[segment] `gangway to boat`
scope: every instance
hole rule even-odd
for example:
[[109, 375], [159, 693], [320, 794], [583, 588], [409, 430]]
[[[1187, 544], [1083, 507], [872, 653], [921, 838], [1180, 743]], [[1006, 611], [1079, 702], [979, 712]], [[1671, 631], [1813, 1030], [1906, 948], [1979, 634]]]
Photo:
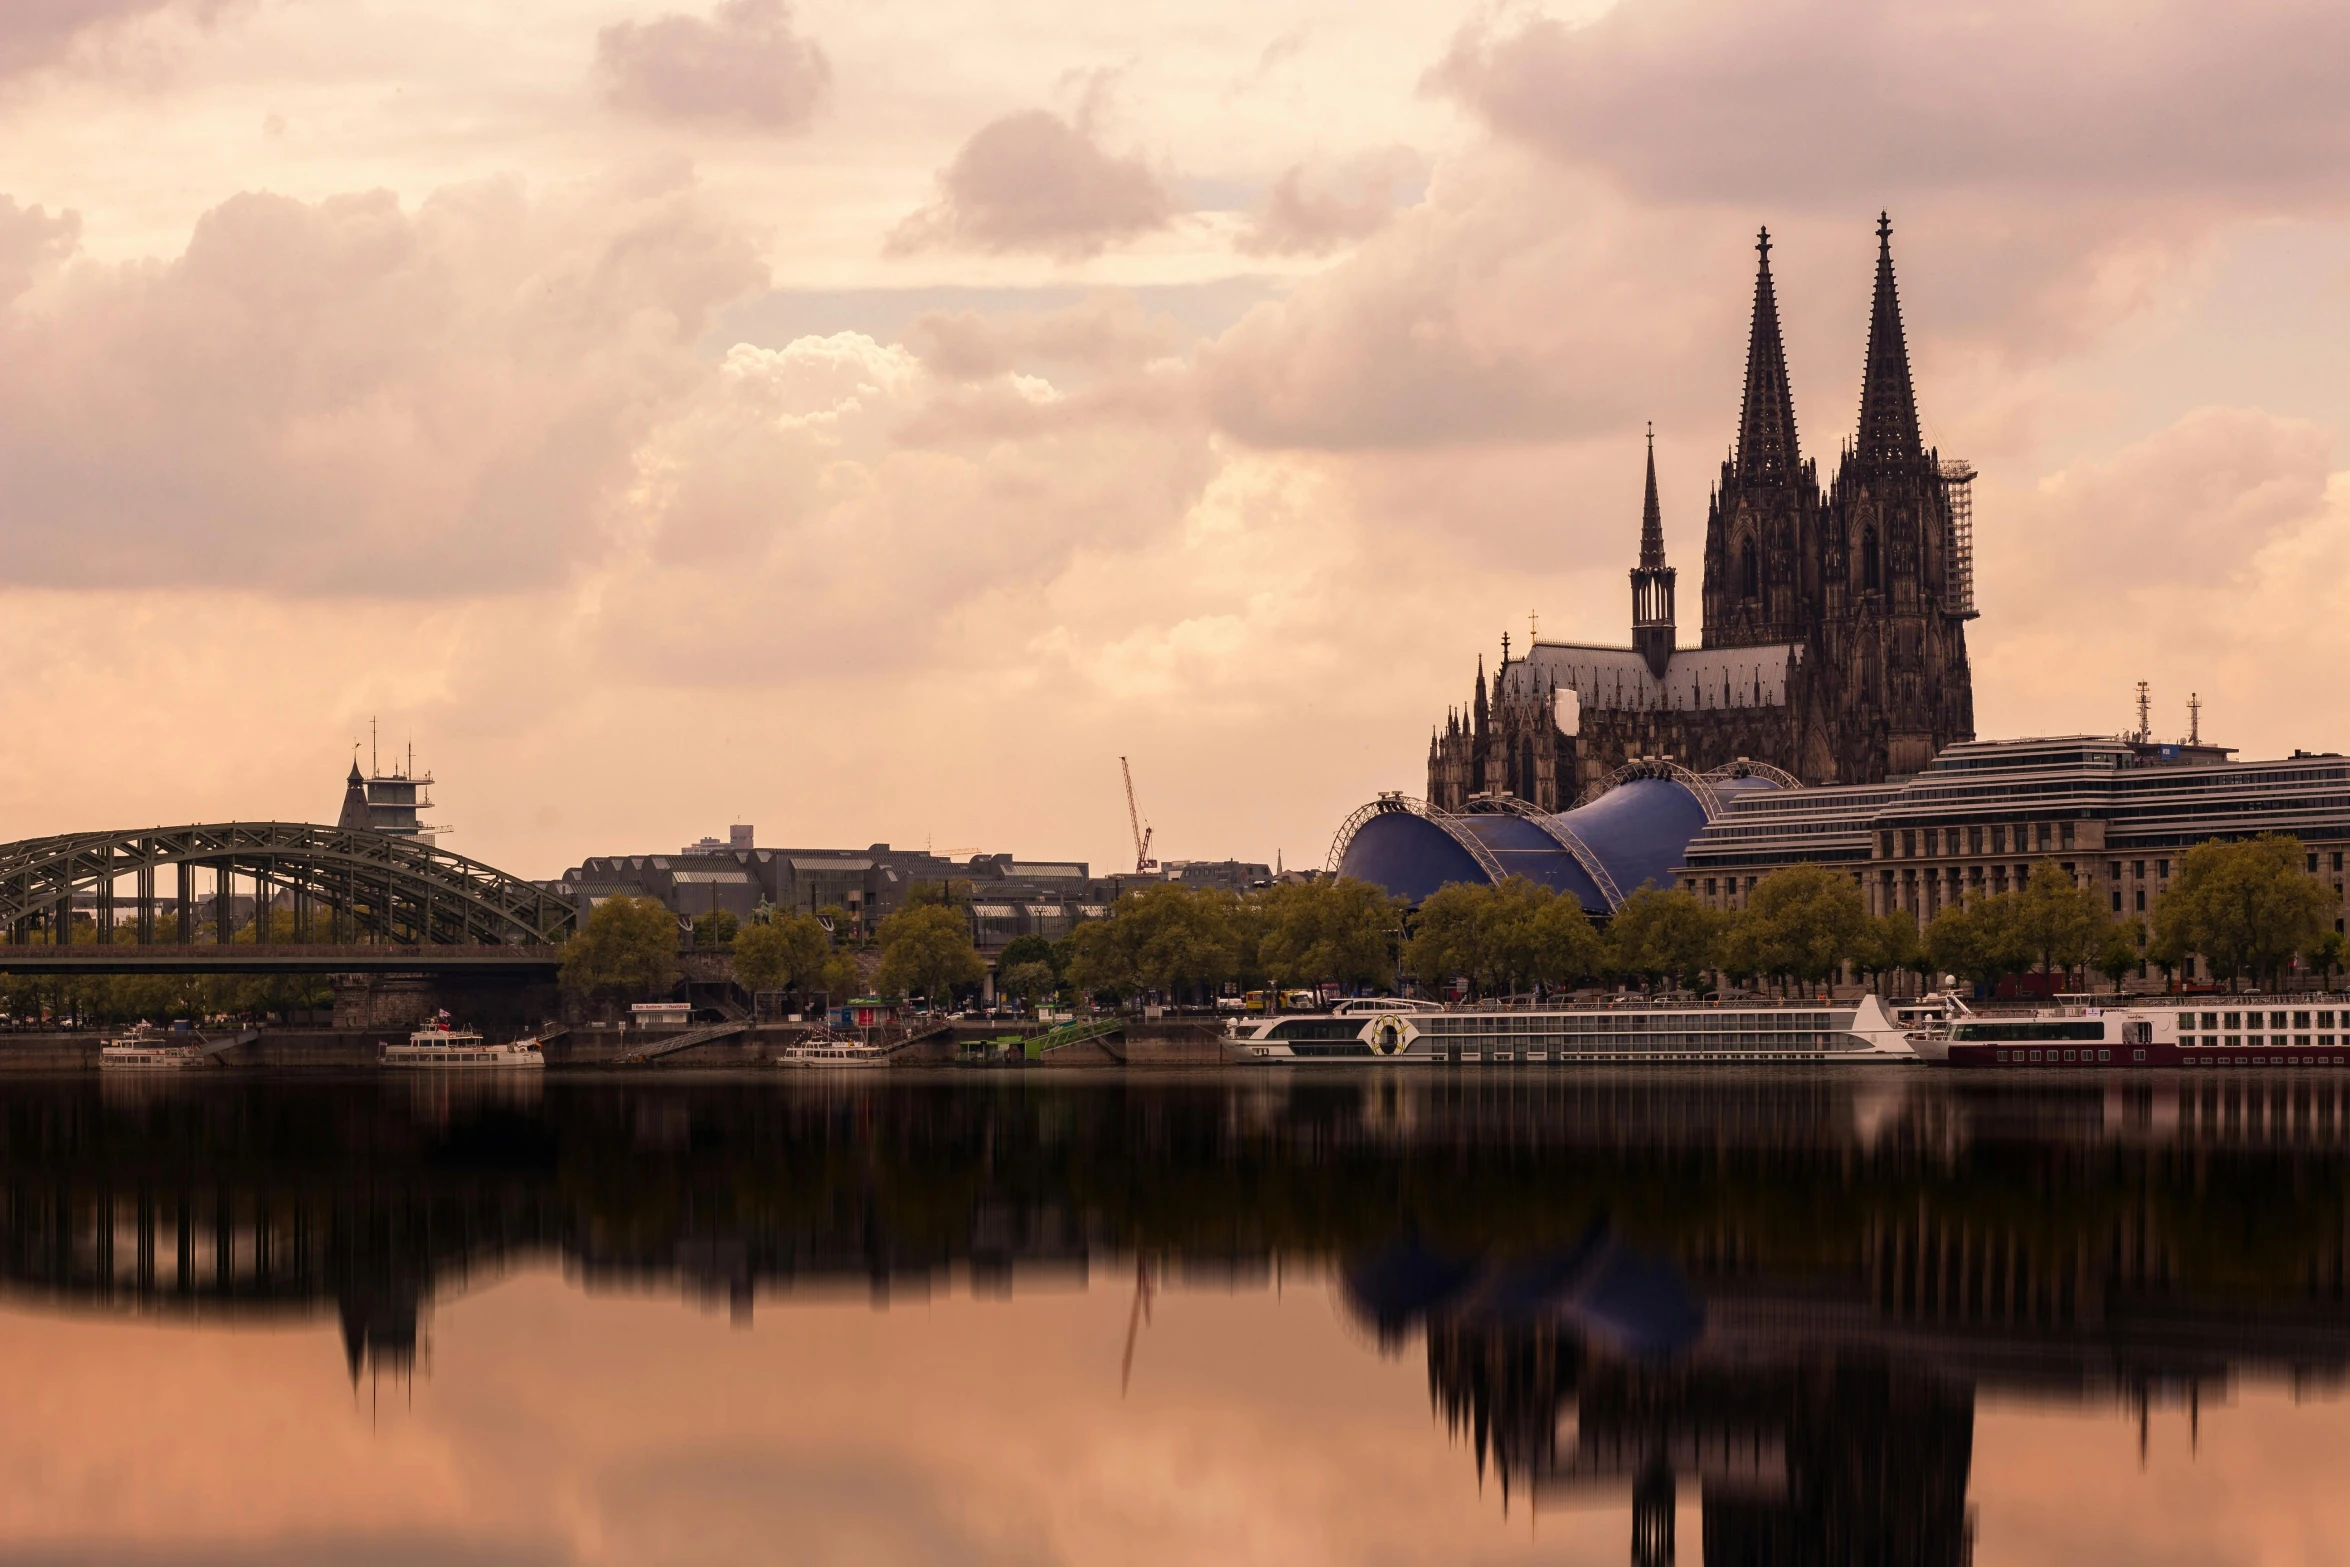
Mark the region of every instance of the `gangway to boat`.
[[685, 1030], [671, 1037], [649, 1042], [618, 1059], [623, 1064], [639, 1064], [747, 1031], [752, 1025], [748, 1020], [734, 1020]]

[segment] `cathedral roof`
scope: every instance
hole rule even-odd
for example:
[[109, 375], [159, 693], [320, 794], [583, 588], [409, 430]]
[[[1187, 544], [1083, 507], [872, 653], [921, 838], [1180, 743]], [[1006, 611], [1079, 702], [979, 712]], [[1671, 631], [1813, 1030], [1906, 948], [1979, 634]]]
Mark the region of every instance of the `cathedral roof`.
[[1784, 705], [1790, 668], [1801, 659], [1800, 649], [1794, 644], [1675, 650], [1660, 677], [1652, 673], [1645, 654], [1638, 649], [1537, 641], [1506, 673], [1516, 679], [1531, 675], [1553, 687], [1575, 690], [1580, 708], [1599, 710], [1646, 709], [1700, 710]]
[[1878, 233], [1880, 248], [1854, 457], [1866, 464], [1895, 464], [1916, 461], [1922, 454], [1922, 445], [1891, 254], [1889, 217], [1881, 213]]

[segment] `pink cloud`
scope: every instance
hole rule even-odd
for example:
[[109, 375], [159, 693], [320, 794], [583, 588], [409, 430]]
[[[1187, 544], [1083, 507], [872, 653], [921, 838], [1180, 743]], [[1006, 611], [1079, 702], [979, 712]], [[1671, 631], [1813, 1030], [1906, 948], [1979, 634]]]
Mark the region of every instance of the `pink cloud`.
[[1167, 227], [1177, 210], [1163, 179], [1140, 157], [1113, 155], [1100, 144], [1089, 112], [1073, 122], [1041, 108], [1006, 115], [979, 129], [938, 176], [938, 200], [908, 217], [892, 234], [888, 246], [894, 254], [941, 248], [1040, 253], [1074, 261], [1096, 254], [1112, 244]]
[[829, 87], [832, 71], [825, 53], [812, 41], [795, 35], [785, 0], [725, 0], [708, 19], [672, 12], [649, 22], [617, 22], [598, 34], [597, 65], [608, 99], [617, 107], [659, 119], [733, 123], [763, 130], [791, 130], [806, 125]]
[[1409, 148], [1395, 147], [1358, 159], [1337, 170], [1310, 170], [1303, 163], [1291, 166], [1278, 177], [1236, 245], [1243, 253], [1255, 255], [1323, 255], [1378, 232], [1392, 219], [1403, 190], [1426, 173], [1425, 161]]
[[138, 19], [169, 11], [179, 11], [204, 21], [225, 7], [231, 0], [13, 0], [0, 27], [0, 78], [21, 74], [52, 64], [85, 40]]
[[[0, 314], [0, 467], [11, 476], [0, 523], [7, 581], [52, 586], [161, 583], [374, 594], [473, 592], [559, 577], [598, 531], [611, 498], [629, 479], [628, 453], [662, 401], [702, 372], [693, 349], [719, 304], [759, 286], [763, 276], [737, 232], [704, 212], [689, 189], [612, 187], [534, 204], [508, 183], [445, 190], [411, 212], [383, 193], [304, 203], [277, 196], [238, 195], [203, 217], [182, 256], [161, 264], [74, 264], [40, 302]], [[13, 209], [0, 226], [0, 255], [30, 220]]]
[[1850, 208], [1885, 201], [1889, 192], [2006, 190], [2043, 196], [2083, 193], [2232, 208], [2281, 202], [2339, 204], [2337, 171], [2350, 151], [2350, 14], [2324, 0], [2158, 0], [2121, 11], [2095, 0], [2000, 0], [1959, 8], [1826, 0], [1652, 0], [1613, 6], [1588, 23], [1480, 20], [1464, 28], [1427, 79], [1512, 137], [1574, 164], [1600, 170], [1651, 199]]

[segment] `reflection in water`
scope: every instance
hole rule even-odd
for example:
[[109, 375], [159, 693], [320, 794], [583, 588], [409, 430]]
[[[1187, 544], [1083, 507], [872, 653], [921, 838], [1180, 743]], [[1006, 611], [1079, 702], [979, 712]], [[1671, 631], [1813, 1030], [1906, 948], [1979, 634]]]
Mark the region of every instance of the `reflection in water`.
[[824, 1082], [678, 1077], [507, 1082], [206, 1077], [0, 1082], [0, 1282], [21, 1301], [218, 1320], [333, 1315], [352, 1373], [412, 1370], [427, 1304], [529, 1262], [554, 1262], [590, 1284], [676, 1290], [749, 1318], [756, 1300], [845, 1287], [886, 1299], [964, 1282], [984, 1294], [1049, 1279], [1249, 1282], [1325, 1268], [1380, 1351], [1426, 1354], [1431, 1400], [1506, 1496], [1631, 1498], [1633, 1561], [1673, 1561], [1677, 1509], [1694, 1492], [1707, 1562], [1960, 1563], [1973, 1549], [1968, 1490], [1978, 1392], [2194, 1412], [2244, 1378], [2332, 1387], [2350, 1364], [2344, 1308], [2350, 1095], [2314, 1078], [2020, 1084], [1915, 1072], [1855, 1078], [1253, 1073], [1109, 1079], [907, 1074]]

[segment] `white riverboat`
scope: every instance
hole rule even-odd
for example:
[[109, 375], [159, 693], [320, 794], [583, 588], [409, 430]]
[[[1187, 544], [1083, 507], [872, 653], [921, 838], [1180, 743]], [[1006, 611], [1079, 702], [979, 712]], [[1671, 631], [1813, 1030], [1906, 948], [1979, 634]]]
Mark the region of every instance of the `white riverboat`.
[[435, 1021], [412, 1033], [405, 1043], [380, 1042], [378, 1063], [386, 1067], [485, 1070], [543, 1069], [546, 1059], [536, 1036], [499, 1044], [487, 1043], [477, 1031], [452, 1029], [444, 1012]]
[[126, 1033], [102, 1044], [98, 1063], [101, 1070], [146, 1072], [183, 1070], [204, 1065], [202, 1042], [187, 1030], [167, 1031], [142, 1022]]
[[824, 1031], [811, 1034], [780, 1048], [774, 1063], [777, 1067], [795, 1069], [867, 1069], [886, 1066], [889, 1054], [883, 1047], [843, 1034]]
[[1936, 991], [1913, 999], [1892, 1003], [1891, 1012], [1896, 1023], [1905, 1030], [1912, 1046], [1923, 1060], [1939, 1063], [1946, 1060], [1951, 1026], [1958, 1020], [1972, 1016], [1972, 1010], [1955, 991]]
[[1651, 1005], [1538, 1009], [1505, 1008], [1387, 1009], [1276, 1017], [1230, 1024], [1228, 1038], [1249, 1059], [1274, 1064], [1368, 1063], [1617, 1065], [1908, 1064], [1921, 1059], [1906, 1030], [1874, 995], [1856, 1001], [1774, 1005]]

